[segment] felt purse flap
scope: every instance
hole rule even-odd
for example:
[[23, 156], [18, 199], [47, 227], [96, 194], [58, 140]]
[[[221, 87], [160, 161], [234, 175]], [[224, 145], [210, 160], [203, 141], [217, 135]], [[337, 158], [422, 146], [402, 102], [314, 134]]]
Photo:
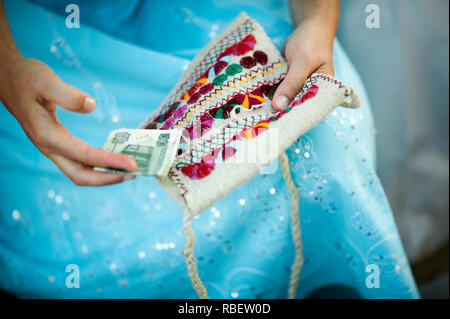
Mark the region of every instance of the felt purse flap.
[[360, 102], [358, 95], [352, 88], [328, 75], [315, 73], [310, 76], [299, 93], [286, 110], [276, 112], [272, 106], [272, 96], [278, 85], [287, 74], [288, 64], [270, 40], [260, 25], [242, 12], [238, 18], [199, 53], [173, 89], [161, 105], [140, 127], [150, 129], [168, 129], [179, 128], [183, 131], [179, 149], [168, 175], [157, 180], [173, 198], [185, 209], [196, 215], [220, 198], [255, 175], [262, 168], [275, 159], [298, 138], [314, 126], [337, 106], [358, 107]]

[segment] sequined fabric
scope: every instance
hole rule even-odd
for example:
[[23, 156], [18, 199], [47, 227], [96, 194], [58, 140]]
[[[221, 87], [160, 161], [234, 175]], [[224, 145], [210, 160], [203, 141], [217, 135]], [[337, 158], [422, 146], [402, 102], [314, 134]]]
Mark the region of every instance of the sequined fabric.
[[[195, 298], [182, 253], [184, 238], [181, 228], [181, 210], [152, 178], [141, 178], [118, 185], [96, 188], [74, 186], [27, 138], [14, 118], [2, 107], [0, 133], [0, 186], [0, 287], [21, 297], [86, 298]], [[23, 55], [40, 59], [51, 67], [62, 79], [94, 96], [98, 106], [92, 114], [82, 115], [58, 110], [62, 122], [77, 136], [96, 146], [101, 146], [108, 131], [121, 127], [135, 127], [162, 101], [197, 51], [243, 10], [260, 22], [279, 48], [291, 30], [286, 3], [267, 0], [238, 5], [234, 2], [155, 2], [149, 11], [149, 2], [134, 1], [135, 10], [121, 10], [115, 21], [104, 9], [101, 14], [91, 10], [80, 29], [66, 29], [63, 17], [54, 12], [60, 4], [52, 6], [50, 1], [42, 1], [50, 10], [23, 1], [6, 1], [5, 5], [15, 39]], [[336, 77], [353, 86], [361, 94], [362, 104], [359, 110], [336, 109], [315, 128], [295, 142], [288, 151], [294, 181], [301, 189], [301, 217], [305, 262], [300, 281], [298, 297], [307, 297], [326, 287], [348, 287], [333, 292], [336, 298], [349, 289], [357, 296], [367, 298], [410, 298], [418, 295], [388, 203], [375, 171], [374, 129], [369, 103], [361, 81], [345, 53], [336, 40], [334, 54]], [[284, 298], [294, 251], [288, 221], [290, 198], [279, 169], [272, 174], [258, 175], [222, 199], [194, 220], [193, 224], [197, 237], [196, 255], [200, 274], [211, 298]], [[68, 288], [66, 266], [76, 264], [80, 271], [80, 288]], [[381, 269], [379, 288], [368, 288], [367, 279], [373, 263]], [[163, 32], [155, 32], [163, 20], [170, 21]], [[79, 6], [83, 17], [83, 0]], [[124, 2], [115, 3], [118, 9]]]

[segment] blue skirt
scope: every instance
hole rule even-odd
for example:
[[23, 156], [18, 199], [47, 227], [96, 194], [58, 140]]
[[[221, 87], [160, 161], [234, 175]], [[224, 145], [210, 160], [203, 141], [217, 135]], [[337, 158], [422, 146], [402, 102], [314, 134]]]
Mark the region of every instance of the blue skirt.
[[[0, 288], [21, 297], [66, 298], [197, 298], [188, 276], [183, 254], [182, 211], [152, 177], [143, 177], [117, 185], [101, 187], [77, 187], [30, 142], [15, 119], [1, 106], [0, 152]], [[287, 3], [275, 0], [253, 1], [155, 1], [80, 1], [81, 28], [66, 28], [65, 1], [40, 0], [36, 1], [4, 1], [14, 38], [23, 56], [36, 58], [49, 65], [62, 80], [92, 95], [97, 101], [97, 109], [91, 114], [78, 114], [59, 109], [58, 116], [74, 135], [100, 148], [110, 131], [119, 128], [135, 128], [155, 109], [174, 85], [196, 53], [235, 18], [241, 10], [262, 24], [279, 49], [292, 30]], [[299, 284], [298, 297], [413, 298], [419, 297], [390, 208], [375, 169], [375, 131], [369, 103], [362, 81], [336, 39], [334, 50], [335, 76], [356, 88], [363, 100], [359, 110], [338, 108], [307, 134], [298, 139], [288, 150], [294, 182], [301, 188], [301, 222], [305, 261]], [[217, 202], [192, 222], [198, 241], [195, 250], [200, 275], [211, 298], [285, 298], [294, 251], [289, 225], [290, 197], [280, 171], [270, 174], [258, 175]], [[69, 284], [74, 266], [79, 272], [79, 289]]]

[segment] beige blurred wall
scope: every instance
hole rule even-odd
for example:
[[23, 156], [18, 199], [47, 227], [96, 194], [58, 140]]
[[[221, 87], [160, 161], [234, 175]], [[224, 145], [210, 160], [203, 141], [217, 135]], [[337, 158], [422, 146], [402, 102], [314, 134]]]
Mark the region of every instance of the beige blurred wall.
[[[372, 106], [377, 129], [377, 154], [378, 172], [389, 198], [407, 254], [412, 262], [419, 260], [448, 241], [449, 181], [449, 126], [448, 122], [449, 110], [449, 2], [436, 0], [405, 0], [387, 1], [341, 0], [341, 11], [338, 38], [358, 70], [366, 86]], [[380, 9], [380, 29], [370, 29], [366, 27], [365, 21], [368, 14], [365, 10], [368, 4], [377, 4]]]

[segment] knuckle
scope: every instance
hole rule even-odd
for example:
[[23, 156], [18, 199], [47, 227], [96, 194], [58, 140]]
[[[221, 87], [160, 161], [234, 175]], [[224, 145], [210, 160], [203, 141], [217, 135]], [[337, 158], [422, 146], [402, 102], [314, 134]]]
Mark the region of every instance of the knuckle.
[[85, 97], [83, 93], [79, 92], [76, 92], [74, 98], [74, 103], [78, 109], [83, 110], [84, 106]]
[[80, 160], [82, 163], [86, 165], [91, 162], [94, 156], [94, 154], [91, 147], [88, 145], [83, 145], [80, 150]]
[[35, 89], [37, 91], [41, 93], [47, 93], [50, 89], [50, 83], [44, 78], [34, 78], [30, 79], [32, 85]]
[[114, 165], [116, 156], [119, 155], [114, 153], [105, 151], [100, 149], [92, 148], [92, 157], [95, 157], [97, 161], [102, 163], [105, 165], [115, 166]]
[[32, 135], [31, 139], [39, 149], [43, 149], [46, 150], [50, 148], [50, 144], [46, 136], [39, 132], [34, 132], [30, 135]]
[[316, 55], [312, 55], [309, 53], [303, 53], [303, 55], [298, 59], [306, 66], [313, 66], [317, 61], [317, 57]]
[[311, 55], [308, 51], [298, 50], [297, 51], [291, 52], [289, 56], [287, 56], [287, 58], [290, 64], [298, 64], [307, 65], [311, 63], [312, 63], [313, 59], [315, 59], [314, 55]]
[[76, 176], [70, 175], [68, 176], [69, 178], [75, 185], [80, 186], [85, 186], [87, 185], [86, 181], [85, 181], [79, 177], [75, 175]]

